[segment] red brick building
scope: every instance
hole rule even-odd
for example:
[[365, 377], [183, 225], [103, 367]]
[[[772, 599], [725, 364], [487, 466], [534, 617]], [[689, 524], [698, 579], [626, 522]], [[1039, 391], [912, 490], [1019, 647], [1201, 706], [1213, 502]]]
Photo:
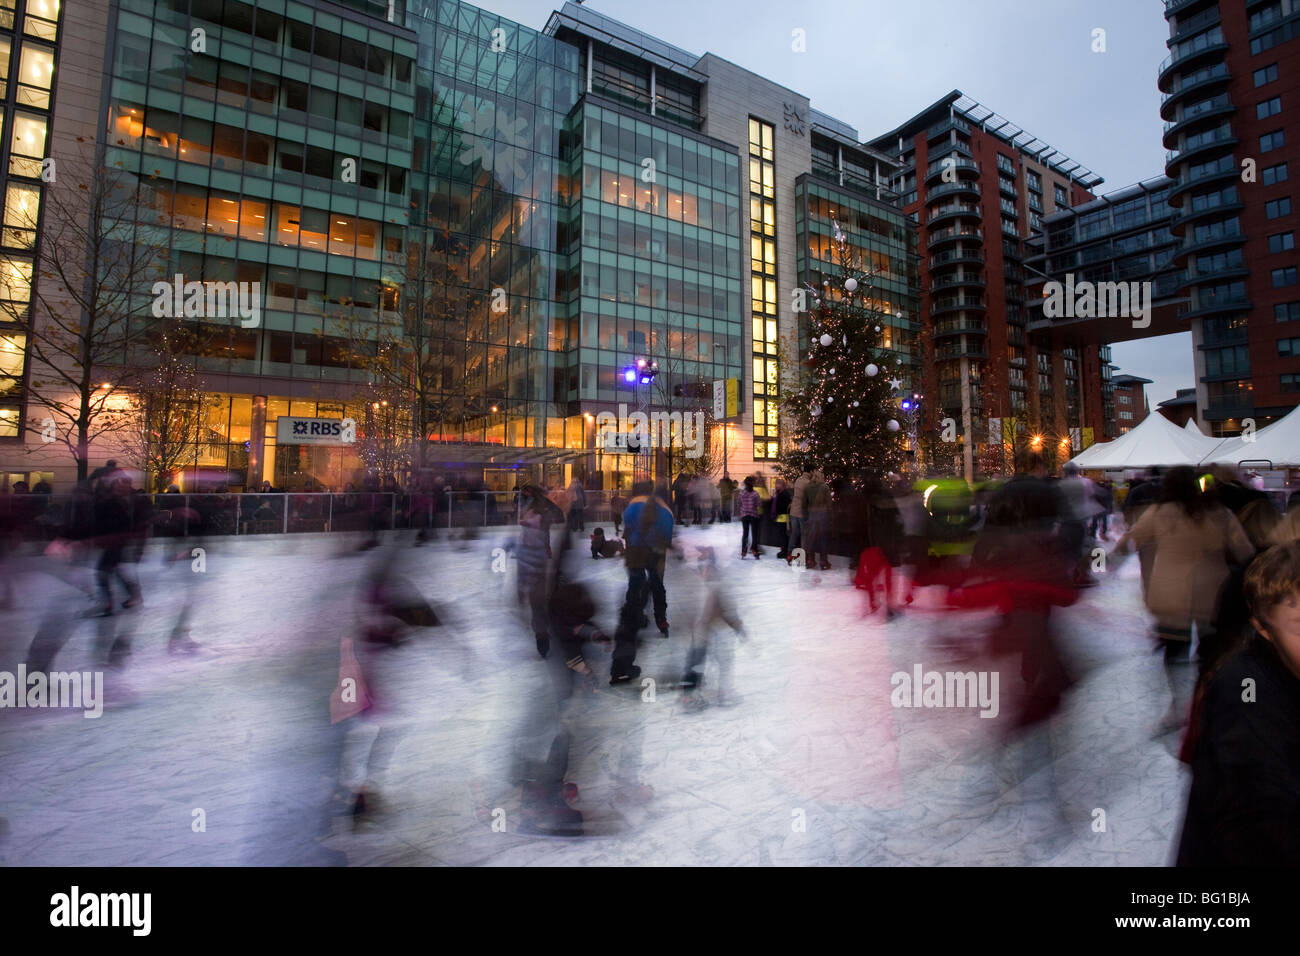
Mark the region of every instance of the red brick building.
[[1122, 435], [1138, 425], [1151, 413], [1144, 388], [1145, 384], [1152, 384], [1152, 380], [1127, 374], [1113, 376], [1116, 433]]
[[1100, 411], [1104, 355], [1098, 345], [1067, 344], [1052, 333], [1030, 334], [1026, 306], [1025, 242], [1046, 215], [1091, 199], [1102, 178], [956, 90], [869, 145], [903, 162], [898, 187], [905, 209], [919, 225], [924, 411], [923, 429], [934, 433], [948, 417], [975, 440], [962, 448], [969, 469], [1000, 431], [991, 419], [1019, 419], [1023, 428], [1051, 435], [1057, 442], [1082, 425], [1085, 403]]

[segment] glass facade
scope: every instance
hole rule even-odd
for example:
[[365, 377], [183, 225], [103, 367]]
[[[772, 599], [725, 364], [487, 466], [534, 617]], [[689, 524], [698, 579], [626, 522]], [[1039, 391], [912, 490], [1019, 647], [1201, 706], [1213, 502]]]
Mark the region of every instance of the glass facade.
[[38, 230], [42, 220], [42, 182], [59, 46], [60, 0], [0, 0], [0, 175], [3, 179], [4, 220], [0, 235], [0, 442], [22, 442], [23, 389], [28, 342], [23, 327], [30, 317], [34, 258], [38, 250]]
[[[891, 350], [894, 362], [901, 362], [900, 374], [907, 382], [918, 360], [917, 345], [919, 311], [917, 237], [916, 227], [901, 210], [812, 174], [799, 177], [796, 183], [796, 232], [801, 239], [796, 261], [800, 282], [820, 289], [825, 280], [837, 280], [841, 270], [834, 256], [836, 224], [842, 230], [851, 254], [870, 275], [870, 289], [861, 287], [867, 307], [880, 318], [882, 347]], [[807, 327], [800, 326], [800, 351], [807, 349]], [[839, 295], [838, 281], [832, 281], [833, 294]]]
[[739, 371], [740, 320], [739, 165], [736, 154], [705, 139], [658, 125], [647, 117], [630, 116], [588, 97], [576, 121], [582, 185], [575, 223], [580, 221], [581, 324], [576, 365], [581, 373], [566, 393], [570, 399], [629, 402], [630, 388], [619, 373], [639, 356], [658, 360], [661, 379], [655, 387], [670, 394], [677, 385], [709, 382]]
[[[626, 483], [629, 461], [597, 447], [594, 416], [647, 402], [621, 373], [640, 357], [659, 364], [648, 405], [687, 412], [706, 408], [713, 381], [752, 375], [754, 458], [771, 462], [779, 453], [778, 239], [773, 122], [748, 116], [748, 142], [724, 142], [700, 132], [705, 75], [678, 60], [671, 68], [572, 32], [548, 36], [457, 0], [348, 0], [120, 0], [112, 5], [101, 114], [104, 164], [126, 176], [134, 200], [125, 230], [139, 250], [161, 250], [129, 292], [130, 338], [118, 357], [124, 366], [149, 366], [162, 323], [187, 325], [205, 394], [204, 427], [186, 467], [248, 485], [357, 482], [380, 467], [402, 474], [417, 464], [450, 469], [545, 467], [531, 480], [556, 481], [599, 471], [605, 485]], [[58, 25], [56, 0], [0, 0], [0, 129], [6, 185], [0, 294], [17, 313], [31, 296], [42, 161]], [[800, 275], [820, 270], [813, 245], [829, 235], [828, 203], [845, 208], [845, 228], [872, 263], [885, 264], [880, 290], [889, 313], [917, 311], [906, 290], [915, 228], [850, 186], [799, 186]], [[222, 311], [158, 315], [154, 283], [177, 278], [215, 289], [254, 290], [260, 308], [255, 323]], [[276, 444], [277, 417], [353, 418], [366, 449], [333, 452]], [[0, 331], [0, 437], [16, 434], [28, 343], [13, 323]], [[886, 340], [909, 360], [910, 323], [892, 323]], [[752, 326], [743, 306], [748, 271]]]
[[[621, 373], [639, 358], [655, 361], [660, 369], [648, 395], [651, 406], [679, 406], [676, 396], [696, 394], [715, 379], [739, 376], [741, 327], [739, 158], [726, 146], [644, 115], [630, 115], [614, 103], [588, 95], [571, 122], [570, 161], [582, 184], [572, 211], [572, 285], [579, 293], [579, 326], [563, 396], [587, 409], [614, 410], [617, 403], [637, 408], [636, 384], [627, 382]], [[633, 471], [631, 459], [600, 453], [596, 464], [608, 485], [624, 484]]]

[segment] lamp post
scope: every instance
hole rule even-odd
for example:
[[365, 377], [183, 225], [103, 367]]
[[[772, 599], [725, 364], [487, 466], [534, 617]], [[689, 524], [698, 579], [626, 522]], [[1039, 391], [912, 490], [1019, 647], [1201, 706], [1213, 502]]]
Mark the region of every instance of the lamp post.
[[[649, 411], [651, 388], [658, 372], [657, 362], [639, 357], [634, 364], [625, 368], [623, 373], [625, 380], [633, 385], [637, 409], [647, 424], [638, 437], [638, 447], [633, 466], [634, 481], [652, 479], [650, 459], [651, 451], [649, 437]], [[642, 385], [647, 386], [644, 395], [641, 390]]]

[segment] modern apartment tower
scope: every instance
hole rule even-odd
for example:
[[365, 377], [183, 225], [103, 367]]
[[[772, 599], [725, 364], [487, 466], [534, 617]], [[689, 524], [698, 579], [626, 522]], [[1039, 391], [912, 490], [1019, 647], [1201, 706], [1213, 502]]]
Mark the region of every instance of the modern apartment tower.
[[[927, 430], [938, 433], [944, 418], [958, 424], [966, 473], [969, 478], [988, 446], [1002, 444], [1002, 428], [989, 429], [989, 420], [1020, 421], [1022, 426], [1065, 436], [1067, 428], [1080, 428], [1086, 393], [1101, 392], [1097, 346], [1083, 348], [1056, 340], [1051, 333], [1031, 334], [1028, 325], [1024, 242], [1050, 213], [1089, 200], [1102, 178], [956, 89], [893, 130], [870, 143], [902, 163], [897, 187], [907, 213], [919, 224], [924, 338], [924, 412]], [[1020, 440], [1012, 431], [1005, 444]]]
[[[1182, 289], [1183, 270], [1174, 264], [1178, 245], [1171, 232], [1168, 199], [1174, 183], [1165, 177], [1158, 177], [1042, 217], [1042, 229], [1027, 241], [1027, 296], [1030, 335], [1049, 335], [1089, 356], [1089, 347], [1095, 347], [1101, 380], [1100, 392], [1085, 390], [1082, 424], [1083, 434], [1096, 442], [1117, 438], [1126, 424], [1116, 405], [1116, 380], [1112, 376], [1110, 344], [1183, 331], [1186, 327], [1179, 314], [1187, 301]], [[1061, 283], [1129, 283], [1148, 283], [1150, 314], [1135, 321], [1131, 315], [1047, 316], [1043, 313], [1045, 282]]]
[[1196, 345], [1197, 403], [1208, 432], [1225, 435], [1240, 431], [1243, 418], [1254, 418], [1259, 426], [1300, 402], [1300, 262], [1296, 249], [1296, 175], [1300, 174], [1300, 6], [1292, 0], [1165, 0], [1170, 55], [1158, 68], [1167, 175], [1176, 182], [1169, 195], [1172, 234], [1180, 240], [1177, 262], [1184, 269], [1185, 319]]

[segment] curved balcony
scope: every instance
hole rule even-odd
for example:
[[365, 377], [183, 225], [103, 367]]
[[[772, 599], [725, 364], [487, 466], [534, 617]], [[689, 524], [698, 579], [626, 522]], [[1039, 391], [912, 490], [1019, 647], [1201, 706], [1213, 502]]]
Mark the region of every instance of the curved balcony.
[[1177, 148], [1178, 137], [1184, 133], [1194, 130], [1205, 122], [1236, 113], [1236, 107], [1226, 95], [1215, 97], [1211, 105], [1189, 115], [1185, 113], [1183, 117], [1163, 124], [1162, 144], [1171, 151]]
[[978, 205], [957, 203], [942, 207], [932, 213], [925, 224], [932, 229], [938, 223], [954, 219], [969, 218], [978, 220], [982, 218], [982, 213]]
[[1218, 87], [1226, 87], [1231, 79], [1231, 74], [1226, 63], [1221, 62], [1203, 68], [1191, 74], [1185, 74], [1180, 78], [1176, 89], [1164, 95], [1161, 102], [1160, 113], [1162, 120], [1172, 120], [1178, 104], [1190, 98], [1194, 94], [1206, 94]]
[[1229, 155], [1222, 158], [1215, 169], [1201, 172], [1194, 176], [1184, 173], [1176, 180], [1167, 197], [1167, 204], [1174, 208], [1182, 207], [1184, 195], [1194, 189], [1221, 182], [1236, 181], [1241, 174], [1233, 156]]
[[1183, 266], [1189, 257], [1216, 250], [1244, 245], [1245, 237], [1240, 231], [1216, 235], [1199, 240], [1189, 237], [1175, 251], [1171, 263], [1176, 266]]
[[1179, 319], [1187, 319], [1198, 318], [1233, 312], [1250, 312], [1253, 308], [1251, 300], [1246, 296], [1220, 299], [1191, 308], [1180, 314]]
[[1169, 92], [1171, 77], [1201, 62], [1217, 56], [1222, 57], [1229, 47], [1223, 39], [1221, 30], [1216, 27], [1187, 43], [1184, 49], [1172, 53], [1159, 65], [1157, 81], [1159, 89], [1163, 92]]
[[930, 233], [927, 240], [927, 248], [932, 249], [947, 243], [966, 240], [971, 241], [982, 241], [982, 230], [972, 226], [955, 226]]
[[1180, 150], [1170, 150], [1166, 156], [1166, 176], [1177, 179], [1177, 167], [1186, 162], [1206, 160], [1216, 154], [1231, 151], [1240, 141], [1230, 132], [1221, 132], [1215, 136], [1197, 141], [1194, 145], [1184, 147]]
[[983, 321], [971, 318], [952, 323], [941, 323], [936, 325], [934, 333], [935, 338], [947, 337], [964, 334], [987, 335], [987, 328]]
[[936, 316], [948, 313], [966, 310], [972, 310], [987, 311], [986, 302], [981, 297], [967, 296], [956, 296], [934, 300], [931, 306], [931, 315]]
[[1238, 213], [1244, 208], [1244, 204], [1239, 200], [1199, 209], [1193, 209], [1190, 203], [1172, 210], [1170, 218], [1170, 230], [1173, 235], [1180, 236], [1185, 234], [1184, 230], [1189, 223], [1230, 213]]
[[978, 249], [969, 249], [963, 248], [934, 255], [930, 257], [930, 269], [939, 269], [960, 264], [984, 264], [985, 258], [983, 252]]
[[1249, 276], [1249, 270], [1244, 267], [1235, 267], [1235, 268], [1197, 275], [1185, 275], [1175, 286], [1174, 291], [1181, 294], [1185, 291], [1201, 284], [1223, 281], [1238, 278], [1245, 278]]
[[1212, 2], [1212, 0], [1164, 0], [1165, 16], [1172, 14], [1184, 9], [1189, 9], [1198, 4], [1203, 3]]
[[1197, 33], [1221, 22], [1220, 12], [1217, 5], [1194, 13], [1189, 10], [1182, 15], [1177, 17], [1169, 41], [1175, 43], [1182, 42]]
[[983, 289], [986, 285], [985, 280], [977, 274], [962, 274], [958, 275], [946, 275], [935, 278], [929, 288], [931, 294], [940, 293], [947, 290], [966, 287]]
[[[979, 164], [973, 160], [962, 157], [945, 157], [931, 163], [927, 169], [925, 180], [927, 184], [934, 182], [942, 182], [943, 175], [947, 170], [951, 169], [956, 173], [964, 176], [979, 177]], [[951, 162], [946, 163], [942, 160], [948, 158]]]
[[934, 355], [935, 361], [954, 360], [963, 358], [980, 359], [988, 359], [987, 346], [967, 343], [935, 349]]
[[981, 186], [975, 179], [960, 179], [955, 182], [941, 184], [932, 188], [927, 191], [927, 201], [932, 201], [946, 195], [959, 194], [981, 196]]

